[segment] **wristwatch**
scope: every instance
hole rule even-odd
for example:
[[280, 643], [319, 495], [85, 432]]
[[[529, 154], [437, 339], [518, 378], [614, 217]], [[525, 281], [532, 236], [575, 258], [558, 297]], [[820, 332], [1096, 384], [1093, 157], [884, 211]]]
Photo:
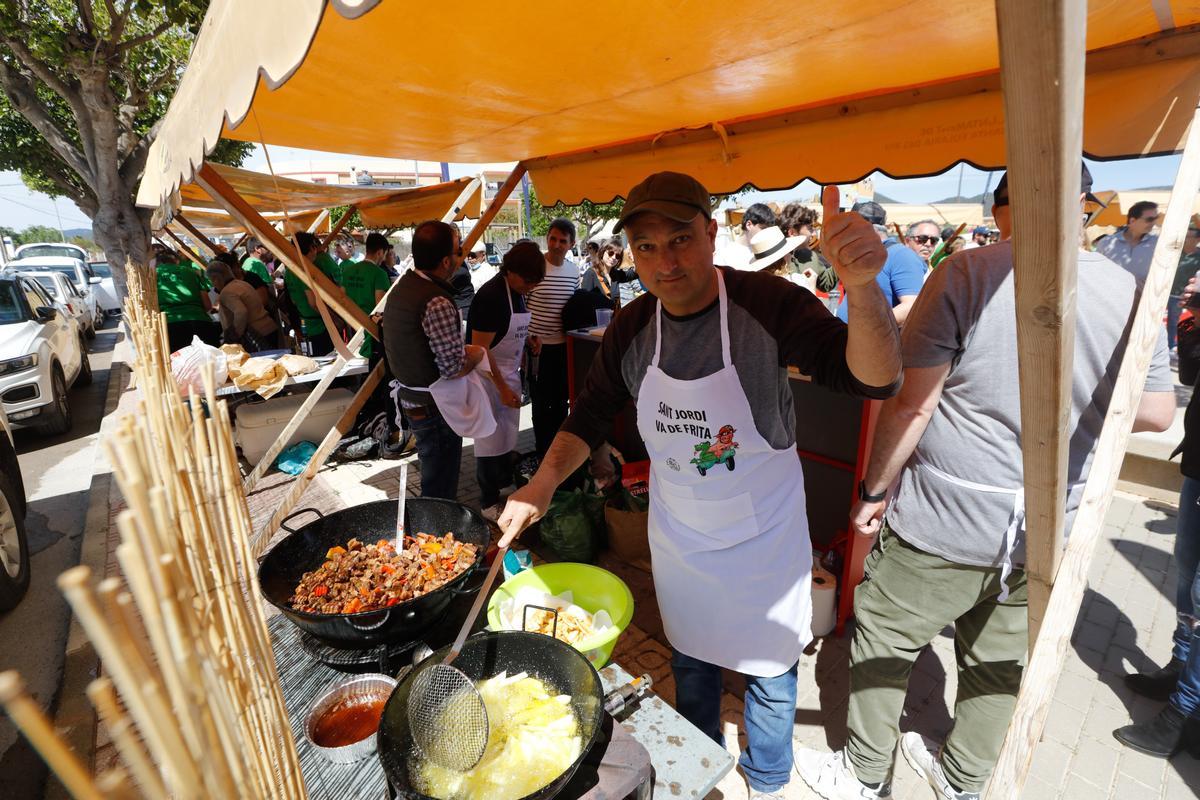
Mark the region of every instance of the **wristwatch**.
[[866, 490], [865, 481], [859, 481], [858, 488], [858, 496], [860, 501], [873, 503], [882, 502], [886, 497], [886, 488], [883, 492], [874, 495], [868, 494]]

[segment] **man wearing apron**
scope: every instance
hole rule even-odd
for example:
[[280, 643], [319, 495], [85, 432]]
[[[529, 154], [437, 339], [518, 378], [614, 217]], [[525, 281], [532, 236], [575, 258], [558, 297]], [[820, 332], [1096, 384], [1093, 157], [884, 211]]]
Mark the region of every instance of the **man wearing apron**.
[[[898, 741], [905, 758], [946, 800], [978, 798], [996, 762], [1015, 704], [1027, 652], [1027, 600], [1023, 550], [1024, 504], [1012, 244], [1005, 242], [952, 254], [935, 269], [904, 323], [904, 388], [879, 413], [870, 460], [851, 521], [857, 535], [880, 538], [866, 562], [866, 578], [855, 593], [856, 626], [851, 650], [847, 748], [834, 753], [798, 750], [797, 770], [823, 799], [888, 797]], [[1082, 493], [1128, 337], [1127, 324], [1138, 298], [1135, 277], [1097, 253], [1080, 252], [1068, 475], [1067, 530]], [[912, 665], [920, 651], [947, 626], [954, 625], [959, 688], [953, 729], [943, 746], [930, 743], [916, 730], [900, 735], [899, 724]], [[1175, 403], [1164, 334], [1160, 337], [1133, 430], [1164, 429], [1173, 420]], [[993, 214], [1002, 232], [1011, 230], [1007, 175], [996, 186]], [[883, 525], [886, 494], [898, 477], [898, 483]], [[1092, 184], [1084, 166], [1081, 201]]]
[[874, 279], [886, 256], [877, 234], [861, 216], [837, 213], [837, 189], [829, 192], [824, 232], [825, 250], [852, 291], [849, 327], [831, 316], [811, 293], [775, 276], [713, 266], [717, 227], [708, 190], [688, 175], [666, 172], [653, 175], [631, 190], [617, 227], [626, 229], [639, 277], [649, 292], [622, 309], [608, 327], [581, 394], [531, 482], [511, 496], [498, 523], [507, 534], [520, 530], [545, 513], [555, 488], [608, 436], [615, 415], [632, 399], [651, 462], [649, 533], [656, 592], [667, 636], [674, 650], [677, 709], [709, 736], [720, 742], [721, 668], [740, 671], [747, 679], [745, 722], [748, 744], [740, 761], [755, 798], [779, 797], [791, 773], [797, 661], [809, 639], [811, 554], [801, 468], [795, 449], [795, 414], [786, 371], [789, 364], [836, 391], [882, 398], [894, 393], [900, 373], [899, 338], [891, 311]]
[[546, 260], [534, 242], [520, 242], [505, 252], [499, 274], [484, 284], [474, 296], [468, 318], [468, 339], [473, 344], [487, 349], [487, 363], [494, 390], [490, 397], [497, 425], [495, 434], [474, 440], [477, 480], [480, 490], [480, 504], [484, 516], [494, 521], [500, 514], [500, 490], [513, 482], [513, 464], [511, 456], [516, 447], [521, 404], [521, 364], [531, 316], [525, 305], [525, 296], [544, 278]]

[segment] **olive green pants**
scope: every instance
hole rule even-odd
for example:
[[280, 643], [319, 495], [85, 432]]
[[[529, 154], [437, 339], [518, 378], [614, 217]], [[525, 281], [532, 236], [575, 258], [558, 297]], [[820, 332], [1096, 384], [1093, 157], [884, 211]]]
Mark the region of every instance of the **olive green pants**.
[[1015, 569], [1009, 577], [1010, 597], [999, 603], [1000, 569], [958, 565], [908, 544], [885, 526], [878, 543], [866, 561], [864, 582], [855, 591], [856, 628], [851, 648], [848, 756], [859, 779], [868, 782], [885, 781], [891, 772], [900, 731], [899, 724], [913, 664], [920, 652], [948, 625], [954, 625], [958, 680], [954, 727], [941, 754], [946, 777], [961, 791], [981, 792], [996, 762], [1015, 704], [1027, 652], [1027, 597], [1025, 573]]

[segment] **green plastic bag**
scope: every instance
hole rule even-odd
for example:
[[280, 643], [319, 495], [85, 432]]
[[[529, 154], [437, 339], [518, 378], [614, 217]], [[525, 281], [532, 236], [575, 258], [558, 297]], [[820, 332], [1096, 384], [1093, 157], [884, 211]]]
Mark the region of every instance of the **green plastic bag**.
[[605, 496], [592, 494], [579, 489], [571, 491], [556, 491], [546, 514], [540, 523], [540, 535], [543, 542], [549, 546], [562, 561], [593, 563], [599, 550], [603, 544]]

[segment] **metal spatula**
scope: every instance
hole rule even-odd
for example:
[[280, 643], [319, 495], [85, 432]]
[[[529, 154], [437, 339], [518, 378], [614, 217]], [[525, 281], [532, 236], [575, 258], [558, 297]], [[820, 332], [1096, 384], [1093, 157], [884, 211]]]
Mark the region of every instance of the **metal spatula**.
[[424, 667], [415, 677], [409, 694], [407, 707], [410, 728], [414, 741], [426, 757], [444, 767], [458, 771], [469, 771], [481, 760], [486, 750], [490, 731], [486, 707], [475, 685], [465, 673], [453, 666], [492, 586], [509, 546], [518, 533], [515, 529], [500, 540], [494, 560], [462, 627], [445, 659], [441, 662]]

